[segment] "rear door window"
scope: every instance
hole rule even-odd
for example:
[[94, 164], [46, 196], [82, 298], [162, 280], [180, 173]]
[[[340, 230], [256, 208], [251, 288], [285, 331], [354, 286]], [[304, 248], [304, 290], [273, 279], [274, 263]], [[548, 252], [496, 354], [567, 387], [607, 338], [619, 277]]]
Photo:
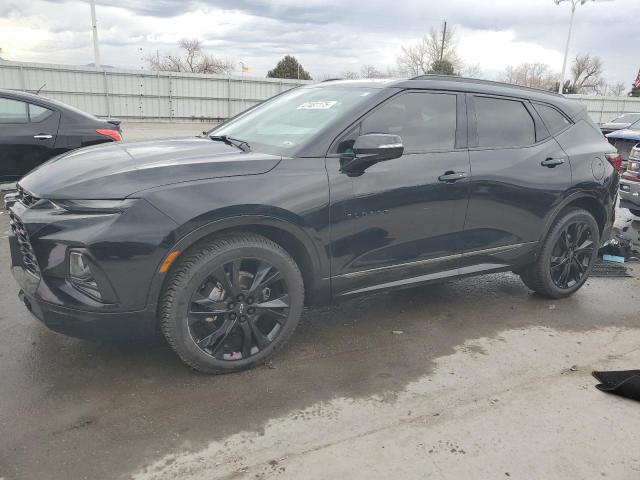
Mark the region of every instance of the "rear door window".
[[551, 134], [556, 134], [571, 124], [571, 122], [561, 113], [556, 109], [550, 106], [536, 103], [535, 108], [542, 118], [544, 123]]
[[530, 145], [536, 143], [536, 136], [534, 119], [521, 101], [488, 97], [475, 97], [478, 143], [478, 147], [501, 147]]
[[44, 107], [38, 106], [33, 104], [29, 104], [29, 116], [31, 122], [40, 122], [46, 119], [53, 114], [53, 111]]
[[28, 104], [20, 101], [4, 98], [0, 98], [0, 123], [4, 124], [21, 123], [28, 123], [29, 119], [28, 112]]

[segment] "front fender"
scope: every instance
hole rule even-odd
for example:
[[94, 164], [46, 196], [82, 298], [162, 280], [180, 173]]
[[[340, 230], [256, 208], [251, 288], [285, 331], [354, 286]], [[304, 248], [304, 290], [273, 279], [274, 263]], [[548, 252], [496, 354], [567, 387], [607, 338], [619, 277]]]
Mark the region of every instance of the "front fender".
[[[206, 223], [188, 231], [183, 227], [177, 230], [176, 241], [167, 252], [167, 254], [174, 251], [184, 252], [190, 247], [206, 237], [219, 232], [250, 226], [264, 226], [274, 228], [292, 235], [297, 241], [301, 243], [309, 255], [314, 280], [321, 285], [316, 285], [316, 289], [328, 282], [329, 274], [329, 261], [326, 252], [318, 238], [312, 238], [308, 232], [301, 226], [289, 220], [273, 216], [254, 214], [245, 214], [221, 218]], [[156, 267], [149, 289], [147, 302], [148, 306], [157, 304], [164, 282], [171, 270], [164, 273], [160, 272], [161, 261]], [[326, 297], [325, 292], [317, 292], [315, 296]]]

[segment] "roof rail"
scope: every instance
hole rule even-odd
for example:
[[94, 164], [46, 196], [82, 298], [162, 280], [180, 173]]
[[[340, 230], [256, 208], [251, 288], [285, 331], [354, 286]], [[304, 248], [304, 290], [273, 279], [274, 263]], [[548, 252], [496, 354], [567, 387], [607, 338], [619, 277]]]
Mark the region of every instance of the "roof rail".
[[322, 83], [336, 81], [345, 80], [342, 78], [330, 78], [328, 79], [323, 80], [319, 83]]
[[488, 80], [464, 77], [450, 75], [430, 74], [426, 74], [420, 75], [411, 78], [408, 80], [443, 80], [464, 83], [474, 83], [492, 86], [509, 87], [526, 90], [539, 93], [544, 93], [564, 98], [564, 96], [556, 92], [537, 88], [529, 87], [508, 83]]

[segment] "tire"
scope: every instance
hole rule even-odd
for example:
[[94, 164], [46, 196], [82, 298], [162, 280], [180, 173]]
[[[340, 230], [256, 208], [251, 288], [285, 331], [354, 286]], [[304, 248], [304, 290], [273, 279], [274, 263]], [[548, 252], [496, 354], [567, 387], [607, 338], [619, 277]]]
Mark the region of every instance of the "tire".
[[197, 245], [181, 257], [172, 270], [161, 295], [159, 312], [161, 329], [167, 341], [184, 363], [199, 372], [219, 374], [244, 370], [266, 362], [274, 352], [284, 345], [297, 326], [304, 305], [304, 288], [302, 275], [294, 260], [282, 247], [267, 238], [252, 233], [239, 233], [218, 238]]
[[634, 215], [638, 217], [640, 217], [640, 209], [629, 209], [630, 212]]
[[[555, 299], [566, 297], [576, 292], [586, 281], [597, 258], [600, 241], [600, 234], [598, 224], [592, 215], [586, 210], [576, 208], [563, 211], [554, 222], [542, 245], [537, 261], [523, 270], [519, 273], [523, 282], [528, 288], [545, 297]], [[582, 226], [582, 230], [578, 230], [578, 226]]]

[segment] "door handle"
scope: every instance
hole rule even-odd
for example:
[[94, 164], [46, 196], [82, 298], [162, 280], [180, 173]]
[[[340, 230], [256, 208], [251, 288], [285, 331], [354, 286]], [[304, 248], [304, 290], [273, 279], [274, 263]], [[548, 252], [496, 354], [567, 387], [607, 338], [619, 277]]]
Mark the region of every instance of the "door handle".
[[49, 134], [36, 134], [38, 135], [34, 135], [33, 138], [39, 140], [44, 140], [53, 138], [53, 136]]
[[565, 163], [565, 159], [561, 158], [547, 158], [541, 162], [541, 165], [550, 168], [554, 168], [557, 166]]
[[442, 175], [438, 177], [439, 182], [453, 183], [459, 180], [466, 178], [467, 176], [466, 172], [461, 172], [447, 171]]

